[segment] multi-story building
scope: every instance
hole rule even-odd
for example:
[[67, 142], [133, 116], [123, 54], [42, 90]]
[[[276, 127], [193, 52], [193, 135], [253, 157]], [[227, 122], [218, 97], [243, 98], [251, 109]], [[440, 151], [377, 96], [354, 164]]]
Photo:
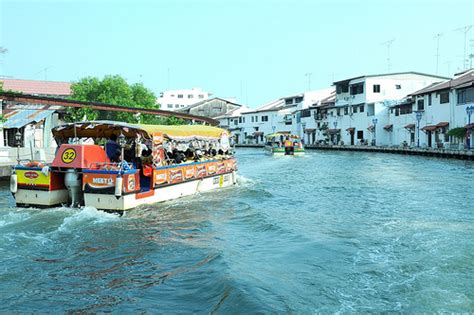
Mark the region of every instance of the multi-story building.
[[157, 100], [157, 103], [160, 104], [160, 108], [164, 110], [168, 110], [172, 111], [180, 109], [188, 106], [208, 99], [213, 94], [208, 92], [204, 91], [200, 88], [194, 88], [190, 89], [174, 90], [169, 90], [161, 92]]
[[335, 82], [336, 92], [335, 104], [332, 108], [328, 108], [327, 123], [327, 130], [328, 140], [333, 143], [341, 143], [353, 145], [360, 143], [368, 143], [390, 145], [397, 145], [392, 136], [393, 126], [390, 128], [389, 114], [388, 110], [391, 104], [400, 102], [409, 94], [437, 82], [443, 81], [449, 78], [415, 72], [403, 72], [398, 73], [366, 75]]
[[[464, 128], [468, 130], [467, 135], [472, 135], [472, 125], [468, 126], [472, 122], [466, 109], [474, 104], [474, 69], [469, 70], [458, 74], [452, 79], [436, 84], [434, 84], [410, 94], [411, 101], [411, 115], [412, 132], [416, 134], [412, 139], [416, 138], [416, 144], [425, 147], [439, 148], [440, 147], [446, 147], [449, 142], [454, 142], [455, 139], [449, 138], [448, 133], [449, 129], [458, 128]], [[465, 140], [470, 140], [470, 148], [474, 144], [471, 136]], [[402, 114], [395, 111], [392, 115]], [[418, 112], [419, 122], [415, 117]], [[405, 112], [410, 111], [409, 106]]]

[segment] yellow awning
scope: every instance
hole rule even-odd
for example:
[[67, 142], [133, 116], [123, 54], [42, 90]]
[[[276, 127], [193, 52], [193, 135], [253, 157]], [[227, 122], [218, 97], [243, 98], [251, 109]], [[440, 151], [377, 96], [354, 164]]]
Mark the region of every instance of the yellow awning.
[[55, 138], [85, 137], [102, 138], [109, 138], [112, 134], [119, 135], [122, 133], [127, 137], [135, 137], [138, 133], [145, 137], [152, 138], [154, 133], [160, 133], [167, 138], [179, 140], [194, 139], [218, 139], [224, 134], [228, 135], [227, 131], [223, 129], [215, 127], [202, 125], [155, 125], [131, 124], [122, 122], [104, 121], [91, 121], [89, 122], [82, 122], [72, 123], [56, 127], [52, 130]]
[[215, 127], [202, 125], [137, 125], [137, 128], [144, 130], [149, 134], [158, 133], [162, 133], [170, 138], [189, 138], [193, 137], [216, 138], [220, 138], [222, 134], [227, 134], [227, 131], [223, 129]]

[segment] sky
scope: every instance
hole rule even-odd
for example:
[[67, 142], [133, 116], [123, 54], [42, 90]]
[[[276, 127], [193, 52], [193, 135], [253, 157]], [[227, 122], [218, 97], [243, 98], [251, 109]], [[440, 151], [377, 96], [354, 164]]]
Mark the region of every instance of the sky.
[[[474, 24], [474, 0], [418, 0], [358, 1], [254, 0], [209, 0], [49, 1], [0, 0], [0, 46], [9, 50], [0, 57], [0, 76], [14, 78], [73, 82], [87, 76], [121, 75], [130, 83], [140, 82], [156, 93], [169, 89], [184, 89], [200, 87], [218, 97], [235, 97], [238, 103], [254, 108], [277, 98], [328, 87], [335, 81], [363, 75], [393, 72], [413, 71], [448, 76], [463, 70], [464, 32], [456, 29]], [[466, 33], [467, 55], [474, 53], [474, 27]], [[439, 58], [437, 58], [437, 34], [442, 34], [439, 38]]]

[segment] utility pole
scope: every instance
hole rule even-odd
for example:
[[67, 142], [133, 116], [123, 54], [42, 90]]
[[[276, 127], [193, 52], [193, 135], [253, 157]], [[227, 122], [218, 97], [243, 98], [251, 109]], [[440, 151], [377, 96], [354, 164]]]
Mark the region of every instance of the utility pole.
[[461, 27], [454, 30], [455, 31], [462, 31], [464, 34], [464, 45], [463, 64], [463, 69], [466, 70], [468, 66], [468, 61], [466, 57], [467, 47], [467, 35], [470, 30], [474, 25], [466, 25], [468, 26]]
[[438, 74], [439, 66], [439, 42], [440, 38], [442, 35], [443, 34], [440, 33], [436, 34], [434, 38], [437, 40], [436, 57], [436, 74]]
[[170, 87], [170, 69], [168, 66], [167, 71], [167, 88], [169, 91]]
[[306, 78], [307, 76], [308, 82], [308, 91], [312, 90], [311, 89], [311, 77], [312, 73], [305, 73]]
[[389, 74], [390, 72], [391, 67], [390, 60], [390, 50], [392, 43], [396, 40], [394, 39], [381, 43], [381, 45], [385, 45], [387, 48], [387, 68]]
[[474, 57], [474, 41], [472, 38], [470, 41], [471, 45], [470, 43], [471, 48], [471, 52], [469, 56], [470, 60], [470, 69], [474, 68], [473, 67], [473, 62], [472, 64]]

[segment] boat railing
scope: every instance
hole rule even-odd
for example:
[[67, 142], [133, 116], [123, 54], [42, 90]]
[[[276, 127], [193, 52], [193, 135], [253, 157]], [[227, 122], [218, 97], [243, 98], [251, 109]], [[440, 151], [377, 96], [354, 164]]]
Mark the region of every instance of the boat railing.
[[135, 168], [132, 163], [126, 162], [127, 161], [123, 161], [121, 162], [94, 162], [89, 165], [90, 170], [91, 169], [98, 170], [114, 170], [118, 171], [123, 170], [128, 170], [133, 169]]

